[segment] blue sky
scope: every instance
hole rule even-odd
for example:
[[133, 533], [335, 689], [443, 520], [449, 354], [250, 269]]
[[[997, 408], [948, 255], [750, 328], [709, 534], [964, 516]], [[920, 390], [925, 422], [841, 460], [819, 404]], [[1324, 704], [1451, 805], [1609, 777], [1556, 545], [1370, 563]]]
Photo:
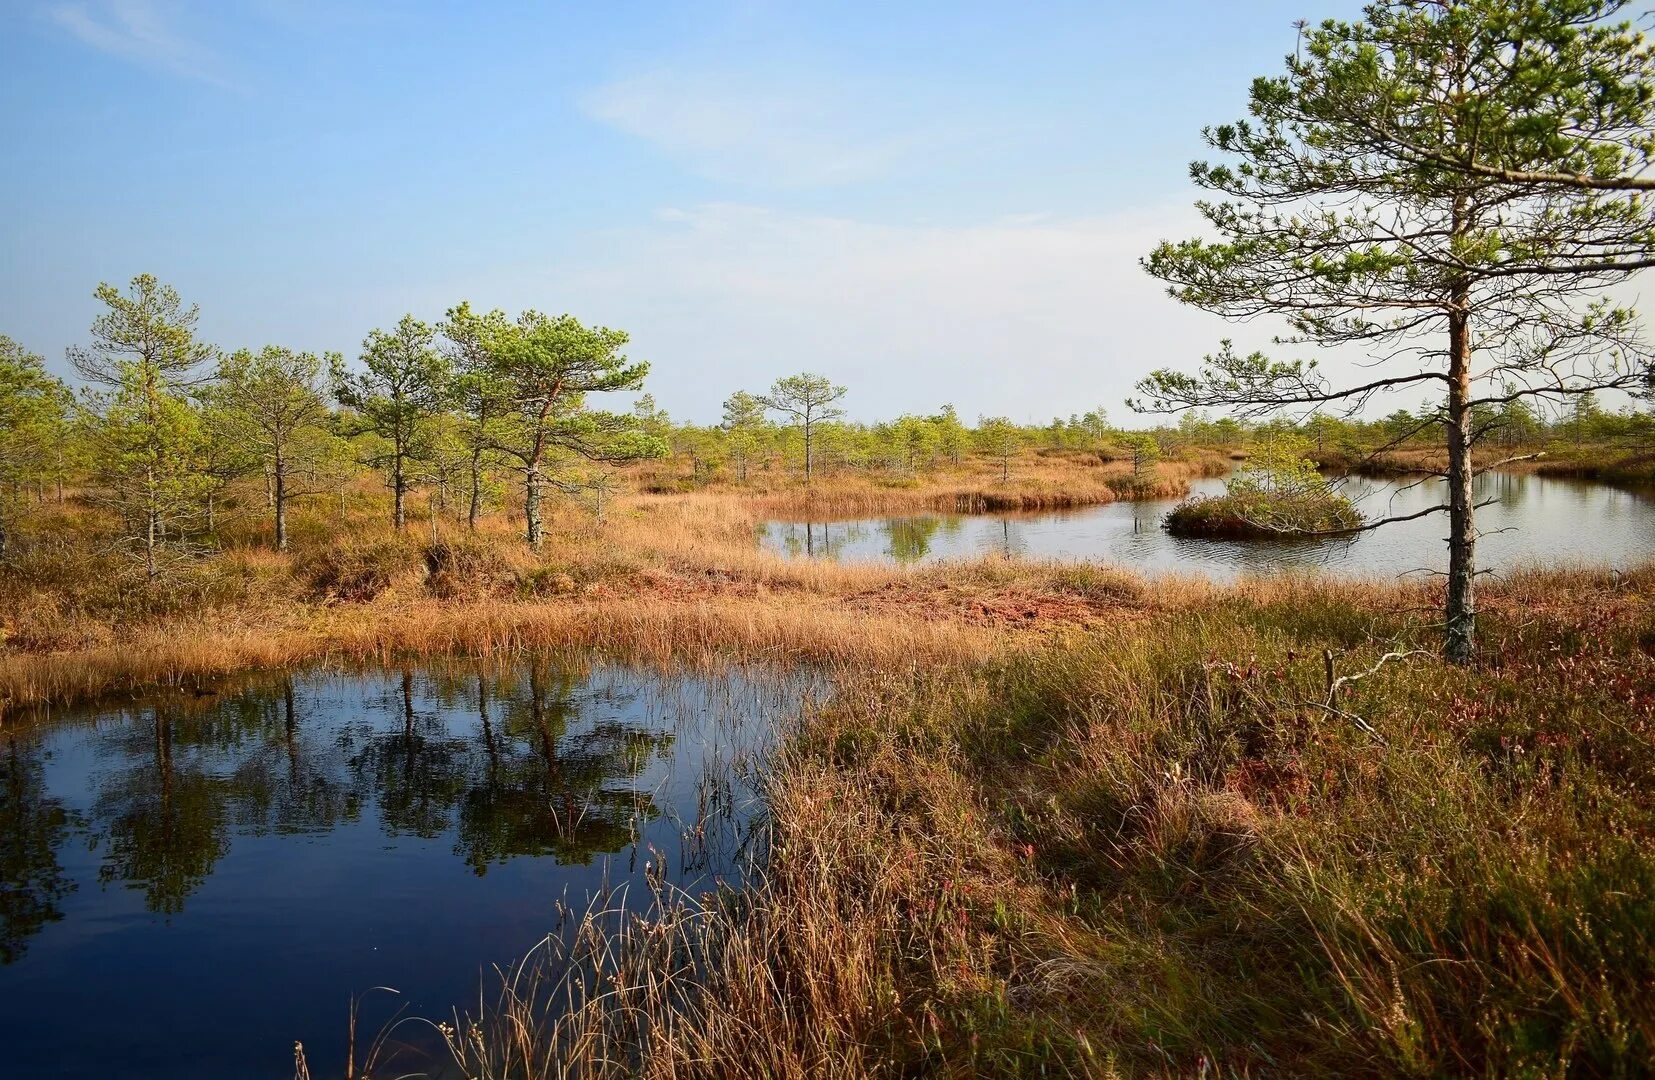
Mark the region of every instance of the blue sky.
[[1186, 163], [1201, 154], [1200, 126], [1241, 116], [1250, 78], [1279, 70], [1297, 19], [1351, 14], [1346, 0], [1037, 4], [729, 4], [373, 3], [356, 0], [6, 0], [0, 4], [0, 200], [0, 328], [64, 369], [63, 348], [86, 337], [95, 284], [153, 271], [201, 306], [204, 337], [226, 348], [273, 343], [353, 354], [366, 332], [409, 312], [433, 320], [451, 303], [563, 311], [632, 332], [632, 355], [653, 362], [649, 388], [674, 416], [710, 422], [727, 394], [806, 368], [848, 384], [851, 415], [868, 420], [955, 402], [961, 412], [1042, 419], [1103, 403], [1119, 419], [1132, 382], [1153, 366], [1191, 363], [1228, 333], [1245, 344], [1267, 340], [1271, 327], [1231, 327], [1169, 301], [1135, 261], [1157, 240], [1196, 232]]

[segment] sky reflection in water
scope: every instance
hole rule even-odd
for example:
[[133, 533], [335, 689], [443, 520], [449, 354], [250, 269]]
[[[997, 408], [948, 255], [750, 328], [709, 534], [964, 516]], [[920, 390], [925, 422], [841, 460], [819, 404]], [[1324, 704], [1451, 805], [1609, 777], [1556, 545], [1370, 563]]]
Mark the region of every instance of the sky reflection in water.
[[621, 668], [543, 662], [502, 673], [454, 667], [425, 671], [263, 677], [218, 700], [171, 699], [20, 724], [0, 735], [0, 1028], [11, 1076], [291, 1077], [291, 1042], [303, 1040], [315, 1065], [342, 1063], [348, 996], [383, 984], [403, 993], [371, 999], [363, 1012], [369, 1031], [397, 1007], [437, 1018], [478, 995], [482, 971], [521, 955], [552, 927], [559, 897], [578, 906], [607, 884], [641, 894], [644, 862], [664, 858], [670, 880], [692, 890], [741, 877], [756, 804], [753, 780], [777, 718], [800, 709], [801, 684], [758, 674], [667, 678]]
[[[927, 514], [828, 522], [769, 522], [760, 539], [769, 549], [793, 556], [912, 565], [993, 554], [1103, 562], [1146, 573], [1194, 573], [1222, 580], [1291, 568], [1315, 568], [1386, 577], [1423, 569], [1445, 568], [1447, 517], [1440, 514], [1393, 524], [1350, 538], [1303, 541], [1196, 540], [1171, 537], [1159, 524], [1177, 500], [1126, 502], [1053, 513], [963, 515]], [[1584, 563], [1623, 567], [1655, 556], [1655, 498], [1651, 494], [1582, 481], [1492, 472], [1477, 479], [1477, 500], [1497, 500], [1478, 511], [1480, 565], [1502, 569], [1532, 563]], [[1368, 518], [1409, 514], [1443, 501], [1442, 482], [1434, 478], [1373, 479], [1352, 477], [1341, 483]], [[1223, 479], [1207, 479], [1194, 484], [1194, 495], [1223, 493]]]

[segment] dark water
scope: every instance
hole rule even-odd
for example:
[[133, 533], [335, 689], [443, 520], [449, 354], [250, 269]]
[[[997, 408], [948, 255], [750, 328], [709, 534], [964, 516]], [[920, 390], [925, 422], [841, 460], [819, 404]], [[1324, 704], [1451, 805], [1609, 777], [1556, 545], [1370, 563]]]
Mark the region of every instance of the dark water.
[[292, 1077], [292, 1042], [302, 1039], [319, 1077], [342, 1064], [349, 996], [384, 985], [402, 993], [372, 995], [362, 1008], [370, 1034], [397, 1008], [438, 1019], [478, 997], [484, 970], [522, 955], [553, 927], [558, 898], [580, 907], [610, 886], [644, 898], [644, 863], [665, 861], [668, 879], [692, 890], [740, 878], [751, 849], [755, 770], [778, 717], [801, 707], [798, 683], [754, 675], [670, 679], [620, 668], [541, 662], [505, 673], [458, 669], [263, 679], [216, 700], [175, 699], [22, 723], [0, 735], [0, 1073], [21, 1077]]
[[[1143, 572], [1197, 573], [1220, 579], [1292, 568], [1320, 567], [1347, 573], [1392, 576], [1416, 570], [1445, 568], [1447, 521], [1442, 513], [1386, 526], [1351, 538], [1286, 542], [1185, 539], [1168, 535], [1159, 523], [1178, 500], [1117, 503], [1057, 513], [960, 515], [931, 514], [818, 523], [770, 522], [760, 541], [770, 549], [796, 556], [913, 564], [991, 554], [1104, 562]], [[1477, 511], [1479, 564], [1496, 570], [1524, 564], [1583, 563], [1621, 567], [1655, 557], [1655, 495], [1583, 481], [1490, 472], [1477, 480], [1477, 500], [1496, 500]], [[1434, 478], [1376, 479], [1350, 477], [1340, 483], [1369, 519], [1408, 514], [1445, 501], [1442, 482]], [[1194, 494], [1222, 494], [1225, 481], [1213, 478], [1195, 483]]]

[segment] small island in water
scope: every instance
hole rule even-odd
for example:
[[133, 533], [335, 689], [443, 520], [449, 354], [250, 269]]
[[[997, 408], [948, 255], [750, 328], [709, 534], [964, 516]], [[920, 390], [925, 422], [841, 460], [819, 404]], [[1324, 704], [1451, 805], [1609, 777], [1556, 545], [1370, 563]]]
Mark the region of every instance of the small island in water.
[[1177, 505], [1166, 516], [1162, 524], [1172, 535], [1197, 538], [1246, 539], [1314, 539], [1354, 533], [1364, 528], [1364, 518], [1352, 501], [1306, 456], [1312, 447], [1308, 439], [1295, 434], [1274, 432], [1260, 438], [1242, 467], [1226, 481], [1224, 494], [1195, 497]]

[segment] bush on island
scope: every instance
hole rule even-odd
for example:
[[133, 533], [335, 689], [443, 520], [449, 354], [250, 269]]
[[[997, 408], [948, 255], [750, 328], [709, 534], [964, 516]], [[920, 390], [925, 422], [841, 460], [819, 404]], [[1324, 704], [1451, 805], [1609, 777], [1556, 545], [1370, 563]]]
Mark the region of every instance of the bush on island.
[[1162, 525], [1177, 536], [1217, 538], [1273, 538], [1304, 537], [1354, 531], [1363, 525], [1363, 517], [1349, 499], [1317, 471], [1315, 464], [1305, 456], [1310, 441], [1288, 433], [1275, 433], [1259, 440], [1245, 466], [1226, 483], [1226, 494], [1189, 500], [1171, 510]]

